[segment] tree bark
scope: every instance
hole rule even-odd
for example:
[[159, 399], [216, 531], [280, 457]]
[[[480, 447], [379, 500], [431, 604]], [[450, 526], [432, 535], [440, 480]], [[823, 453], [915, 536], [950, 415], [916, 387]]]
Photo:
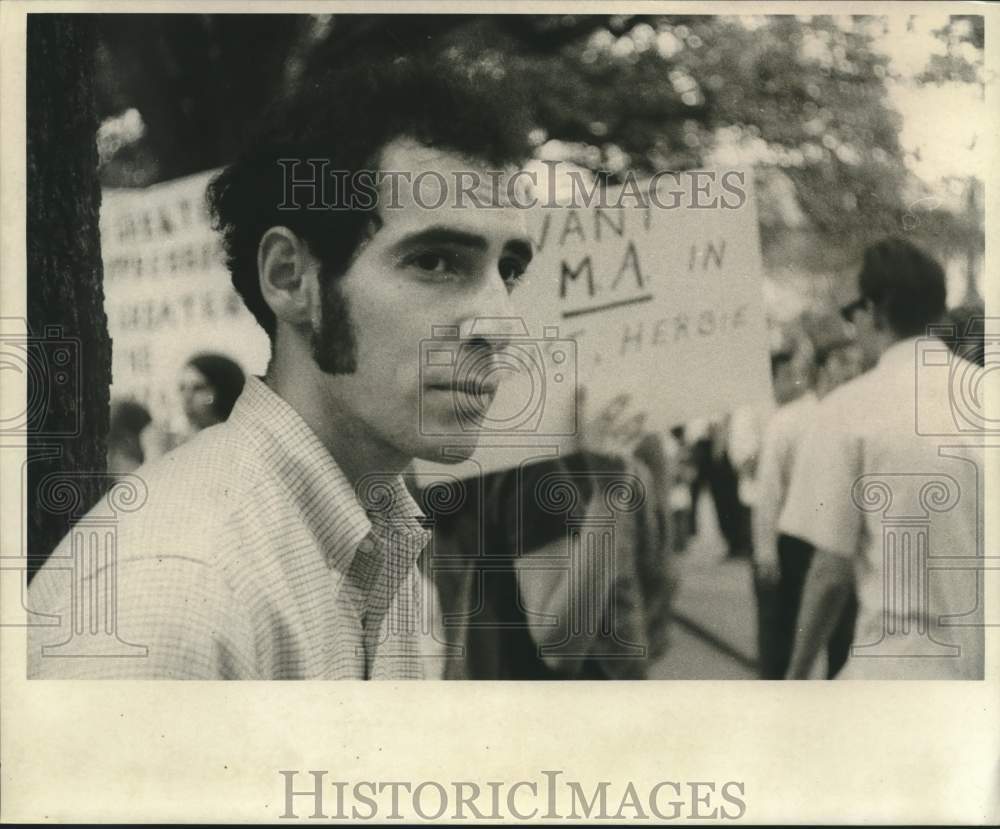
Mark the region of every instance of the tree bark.
[[[75, 517], [95, 503], [106, 487], [106, 436], [108, 431], [111, 348], [104, 311], [99, 226], [100, 191], [97, 174], [96, 121], [94, 81], [95, 27], [92, 15], [28, 14], [27, 37], [27, 258], [28, 358], [35, 368], [28, 376], [28, 401], [39, 401], [38, 411], [28, 413], [27, 511], [28, 515], [27, 547], [29, 578], [67, 532]], [[40, 502], [40, 488], [51, 475], [68, 476], [80, 507], [70, 511], [45, 509]]]

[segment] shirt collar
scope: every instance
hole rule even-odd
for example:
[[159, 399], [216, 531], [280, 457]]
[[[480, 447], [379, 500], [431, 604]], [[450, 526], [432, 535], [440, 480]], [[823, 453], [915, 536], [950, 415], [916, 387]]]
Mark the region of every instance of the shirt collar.
[[343, 572], [349, 568], [361, 543], [371, 533], [373, 521], [387, 523], [408, 542], [405, 546], [410, 549], [423, 546], [430, 534], [421, 525], [424, 516], [407, 491], [400, 475], [381, 474], [365, 476], [356, 488], [352, 486], [328, 450], [296, 411], [258, 377], [249, 377], [228, 421], [244, 433], [267, 465], [286, 488], [325, 553], [328, 566]]

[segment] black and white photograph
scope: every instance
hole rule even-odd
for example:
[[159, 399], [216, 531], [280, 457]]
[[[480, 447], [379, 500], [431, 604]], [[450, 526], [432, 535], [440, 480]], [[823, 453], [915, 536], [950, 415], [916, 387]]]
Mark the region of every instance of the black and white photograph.
[[[4, 9], [2, 389], [2, 599], [4, 762], [36, 785], [27, 724], [10, 700], [29, 701], [60, 735], [81, 715], [107, 740], [150, 752], [145, 774], [178, 766], [177, 792], [196, 786], [198, 763], [218, 757], [206, 779], [276, 744], [267, 795], [172, 800], [160, 792], [110, 806], [61, 794], [10, 799], [17, 820], [472, 821], [990, 822], [999, 816], [995, 641], [1000, 550], [989, 519], [1000, 448], [997, 402], [1000, 329], [987, 217], [996, 212], [996, 15], [981, 3], [681, 4], [266, 4], [22, 3]], [[833, 767], [836, 786], [799, 811], [753, 781], [768, 768], [806, 793]], [[55, 778], [85, 763], [84, 742], [51, 736]], [[921, 786], [898, 755], [925, 757], [935, 805], [904, 800]], [[392, 742], [420, 745], [419, 733], [452, 764], [434, 772]], [[882, 766], [857, 789], [840, 749]], [[68, 784], [73, 792], [122, 767], [113, 759]], [[167, 749], [171, 705], [193, 717]], [[674, 763], [667, 709], [688, 733]], [[544, 760], [514, 765], [516, 733]], [[279, 698], [298, 713], [279, 742]], [[947, 773], [953, 746], [968, 753]]]

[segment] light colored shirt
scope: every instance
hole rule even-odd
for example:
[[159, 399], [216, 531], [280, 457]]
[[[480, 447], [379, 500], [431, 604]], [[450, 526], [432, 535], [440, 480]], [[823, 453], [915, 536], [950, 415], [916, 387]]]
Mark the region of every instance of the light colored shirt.
[[[933, 338], [910, 338], [890, 346], [873, 369], [830, 393], [817, 407], [814, 424], [800, 445], [779, 527], [782, 532], [805, 539], [821, 550], [853, 559], [860, 609], [851, 659], [839, 678], [981, 678], [983, 670], [982, 578], [976, 564], [983, 527], [982, 438], [960, 432], [950, 412], [962, 387], [975, 388], [978, 368], [950, 354], [945, 344]], [[952, 434], [929, 434], [926, 423], [951, 424]], [[934, 359], [924, 359], [929, 348]]]
[[756, 475], [764, 425], [769, 413], [773, 408], [773, 403], [766, 406], [754, 405], [742, 406], [735, 410], [730, 417], [727, 439], [727, 450], [728, 456], [738, 476], [738, 490], [740, 502], [751, 507], [759, 498]]
[[40, 678], [260, 679], [393, 679], [422, 677], [418, 632], [423, 620], [422, 583], [413, 563], [429, 539], [421, 514], [398, 475], [369, 476], [353, 488], [324, 446], [292, 407], [256, 378], [250, 378], [228, 421], [205, 430], [180, 447], [121, 483], [149, 491], [144, 504], [123, 515], [114, 511], [115, 490], [77, 523], [34, 579], [29, 590], [29, 608], [52, 618], [54, 626], [29, 628], [28, 676]]
[[753, 511], [754, 555], [762, 560], [776, 561], [777, 557], [778, 520], [786, 500], [791, 478], [796, 447], [809, 427], [819, 402], [814, 392], [810, 391], [775, 410], [767, 423], [762, 443], [758, 472], [756, 480], [757, 496]]
[[728, 444], [728, 453], [731, 461], [736, 468], [740, 468], [753, 462], [759, 455], [762, 427], [772, 406], [765, 407], [745, 405], [740, 407], [733, 412], [729, 423]]

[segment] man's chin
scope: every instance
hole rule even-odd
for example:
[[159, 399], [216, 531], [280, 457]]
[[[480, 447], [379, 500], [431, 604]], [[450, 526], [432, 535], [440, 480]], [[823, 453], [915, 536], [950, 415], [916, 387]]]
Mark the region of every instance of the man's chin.
[[468, 435], [457, 438], [453, 436], [436, 439], [426, 439], [415, 456], [423, 461], [453, 465], [461, 463], [469, 459], [476, 451], [479, 441], [475, 436]]

